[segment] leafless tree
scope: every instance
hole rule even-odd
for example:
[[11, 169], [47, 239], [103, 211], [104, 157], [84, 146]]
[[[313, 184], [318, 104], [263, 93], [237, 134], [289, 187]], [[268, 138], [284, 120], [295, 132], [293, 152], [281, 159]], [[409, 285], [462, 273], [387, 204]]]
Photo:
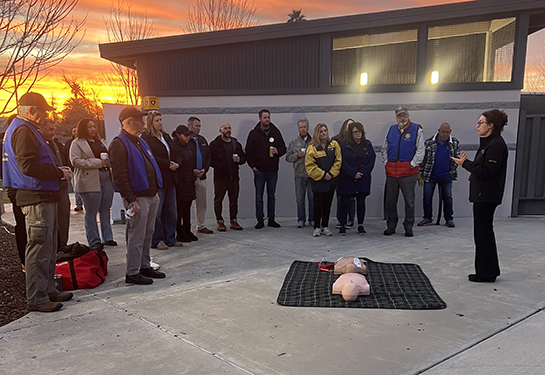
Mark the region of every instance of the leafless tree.
[[[104, 19], [107, 33], [107, 42], [111, 43], [138, 40], [153, 37], [153, 22], [148, 19], [147, 14], [134, 12], [131, 10], [132, 4], [121, 0], [111, 3], [109, 17]], [[123, 87], [125, 91], [125, 103], [133, 105], [138, 105], [140, 101], [138, 87], [138, 77], [136, 67], [129, 67], [111, 62], [111, 69], [112, 75], [105, 74], [104, 78], [112, 86], [116, 85], [117, 80]]]
[[6, 114], [14, 111], [19, 96], [31, 90], [37, 80], [44, 77], [71, 52], [76, 48], [83, 38], [85, 19], [80, 21], [69, 16], [79, 0], [1, 0], [0, 5], [0, 13], [1, 17], [0, 26], [0, 90], [8, 94], [5, 102], [0, 108], [0, 114]]
[[258, 24], [254, 17], [255, 13], [257, 9], [253, 2], [246, 0], [198, 0], [195, 5], [190, 6], [188, 16], [188, 20], [184, 29], [188, 33], [193, 33], [240, 28], [254, 26]]

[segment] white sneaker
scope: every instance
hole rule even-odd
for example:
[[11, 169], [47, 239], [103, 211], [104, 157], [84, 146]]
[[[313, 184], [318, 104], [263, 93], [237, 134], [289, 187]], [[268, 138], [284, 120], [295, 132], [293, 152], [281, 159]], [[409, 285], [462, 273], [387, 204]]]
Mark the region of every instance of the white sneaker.
[[313, 235], [315, 237], [319, 237], [321, 233], [321, 229], [320, 228], [316, 228], [315, 230], [314, 228]]
[[321, 229], [321, 234], [325, 235], [326, 236], [332, 236], [332, 232], [330, 231], [328, 227], [325, 227]]
[[150, 261], [150, 267], [155, 270], [158, 270], [161, 266], [153, 261], [153, 257]]

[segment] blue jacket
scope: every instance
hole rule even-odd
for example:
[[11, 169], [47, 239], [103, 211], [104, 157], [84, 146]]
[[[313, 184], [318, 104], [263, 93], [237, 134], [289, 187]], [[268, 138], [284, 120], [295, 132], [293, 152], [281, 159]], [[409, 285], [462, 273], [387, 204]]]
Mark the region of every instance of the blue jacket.
[[56, 168], [55, 160], [48, 145], [44, 140], [41, 134], [36, 128], [20, 118], [15, 118], [11, 123], [5, 135], [5, 139], [3, 147], [3, 156], [2, 160], [3, 168], [3, 186], [5, 187], [38, 191], [59, 191], [60, 187], [60, 182], [55, 175], [55, 179], [38, 179], [24, 174], [19, 168], [12, 145], [12, 136], [15, 130], [21, 126], [27, 126], [35, 136], [39, 146], [38, 152], [38, 156], [36, 160], [40, 165], [51, 165]]
[[[149, 189], [150, 187], [146, 173], [145, 161], [144, 160], [142, 154], [135, 144], [123, 133], [119, 133], [116, 137], [122, 141], [127, 151], [127, 172], [130, 185], [135, 194]], [[159, 188], [162, 188], [162, 176], [159, 168], [156, 162], [150, 147], [145, 140], [140, 139], [140, 144], [144, 153], [151, 163], [155, 171], [156, 175], [157, 184]]]
[[[342, 157], [342, 163], [339, 183], [337, 189], [337, 195], [352, 195], [361, 192], [370, 193], [371, 179], [371, 173], [374, 167], [376, 156], [375, 152], [371, 143], [369, 140], [365, 140], [364, 146], [366, 153], [362, 164], [358, 165], [353, 145], [348, 142], [344, 142], [341, 147]], [[358, 179], [353, 178], [359, 172], [363, 174], [362, 178]]]

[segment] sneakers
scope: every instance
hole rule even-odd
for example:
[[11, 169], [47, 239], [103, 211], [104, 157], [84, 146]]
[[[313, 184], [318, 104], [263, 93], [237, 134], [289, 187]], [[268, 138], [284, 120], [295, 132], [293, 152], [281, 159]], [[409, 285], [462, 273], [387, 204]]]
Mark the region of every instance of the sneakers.
[[298, 228], [303, 228], [304, 226], [304, 222], [302, 221], [298, 221], [297, 229]]
[[[151, 267], [155, 270], [161, 269], [160, 268], [161, 266], [157, 263], [154, 262], [152, 257], [150, 260], [150, 267]], [[183, 244], [182, 245], [183, 247]]]
[[[153, 279], [145, 276], [140, 273], [139, 273], [135, 275], [126, 275], [125, 282], [128, 283], [140, 285], [149, 285], [153, 283]], [[157, 272], [159, 271], [154, 271]]]
[[262, 229], [264, 226], [264, 222], [265, 221], [261, 220], [260, 221], [259, 220], [255, 226], [255, 229]]
[[154, 269], [150, 267], [151, 268], [140, 268], [140, 274], [146, 277], [151, 278], [165, 278], [166, 276], [166, 274], [162, 272], [155, 270]]
[[27, 305], [27, 309], [30, 311], [50, 312], [54, 312], [59, 310], [62, 308], [63, 304], [58, 302], [49, 301], [47, 302], [42, 304], [34, 305]]
[[325, 227], [321, 228], [321, 234], [327, 236], [332, 236], [332, 232], [330, 231], [328, 227]]
[[383, 234], [388, 236], [396, 233], [395, 228], [387, 228], [384, 232]]
[[405, 228], [405, 236], [408, 237], [412, 237], [414, 236], [413, 229], [411, 228]]
[[337, 223], [335, 227], [336, 229], [340, 229], [342, 225], [340, 222], [337, 222]]
[[223, 220], [218, 220], [217, 223], [217, 230], [220, 232], [226, 232], [226, 228], [227, 229], [225, 225]]
[[418, 226], [429, 226], [433, 225], [433, 223], [431, 219], [425, 218], [421, 220], [417, 225]]
[[346, 236], [346, 228], [343, 226], [342, 225], [339, 229], [339, 235], [342, 236]]
[[455, 224], [453, 220], [447, 220], [445, 225], [450, 228], [454, 228], [455, 226]]
[[313, 237], [320, 237], [321, 231], [321, 229], [319, 228], [315, 228], [313, 232]]
[[169, 249], [168, 245], [166, 245], [164, 241], [160, 241], [156, 246], [152, 247], [152, 248], [160, 250], [167, 250]]
[[198, 233], [205, 234], [211, 234], [215, 233], [211, 230], [205, 227], [202, 228], [197, 230]]
[[347, 228], [353, 228], [354, 226], [354, 222], [352, 221], [348, 221], [346, 225]]
[[167, 246], [172, 247], [183, 247], [183, 243], [179, 241], [176, 241], [175, 243], [171, 245], [167, 245]]
[[230, 223], [230, 229], [235, 230], [243, 230], [243, 226], [242, 228], [236, 220], [231, 220]]
[[269, 219], [268, 222], [268, 226], [270, 227], [279, 228], [282, 226], [273, 219]]
[[62, 291], [64, 292], [59, 292], [59, 293], [53, 296], [50, 296], [49, 298], [51, 302], [63, 302], [71, 300], [73, 298], [73, 294], [72, 292]]
[[361, 225], [359, 225], [357, 229], [358, 229], [358, 233], [361, 235], [365, 235], [366, 232], [363, 226]]

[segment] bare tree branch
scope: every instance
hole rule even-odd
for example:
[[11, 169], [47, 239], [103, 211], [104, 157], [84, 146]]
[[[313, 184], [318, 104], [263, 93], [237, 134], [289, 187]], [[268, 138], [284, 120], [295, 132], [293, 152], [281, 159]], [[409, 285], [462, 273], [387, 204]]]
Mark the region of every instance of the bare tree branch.
[[188, 33], [193, 33], [240, 28], [254, 26], [258, 24], [254, 17], [255, 13], [257, 9], [253, 2], [246, 0], [197, 0], [197, 4], [190, 6], [188, 16], [188, 20], [186, 23], [186, 28], [181, 28]]
[[20, 94], [30, 91], [38, 79], [42, 79], [50, 73], [52, 68], [57, 65], [78, 46], [84, 35], [84, 30], [80, 38], [76, 38], [82, 30], [86, 20], [78, 21], [68, 17], [77, 4], [79, 0], [9, 0], [0, 2], [0, 14], [2, 18], [0, 22], [0, 89], [9, 95], [4, 105], [0, 109], [0, 114], [6, 114], [14, 111]]
[[[122, 0], [117, 0], [117, 2], [112, 1], [110, 8], [110, 13], [108, 18], [104, 18], [107, 34], [107, 42], [111, 43], [138, 40], [153, 37], [153, 23], [148, 19], [147, 14], [138, 13], [131, 11], [132, 3], [127, 3]], [[140, 100], [138, 88], [138, 79], [136, 67], [131, 68], [115, 63], [111, 63], [111, 73], [125, 89], [125, 103], [133, 105], [138, 105]], [[114, 83], [115, 79], [110, 76], [105, 76], [110, 83]]]

